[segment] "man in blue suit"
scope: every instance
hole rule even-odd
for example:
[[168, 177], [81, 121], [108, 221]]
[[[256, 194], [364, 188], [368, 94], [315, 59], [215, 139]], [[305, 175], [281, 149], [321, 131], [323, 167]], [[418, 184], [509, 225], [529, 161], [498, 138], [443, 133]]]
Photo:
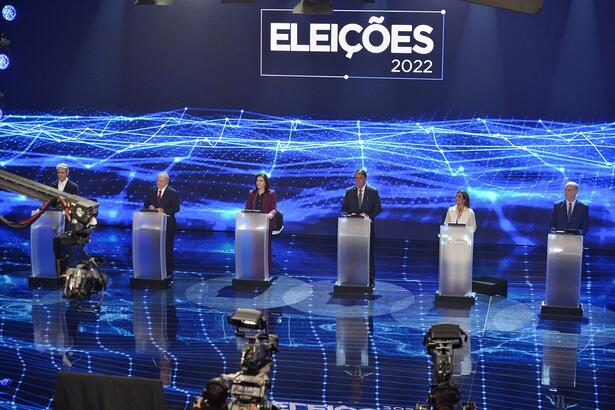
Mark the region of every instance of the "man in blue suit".
[[165, 172], [161, 172], [157, 175], [156, 185], [150, 189], [144, 202], [144, 207], [168, 215], [166, 235], [166, 249], [167, 275], [172, 276], [174, 269], [174, 241], [177, 225], [175, 215], [180, 209], [180, 200], [178, 192], [169, 185], [169, 174]]
[[370, 287], [373, 288], [375, 279], [375, 266], [374, 259], [375, 237], [374, 220], [382, 211], [381, 201], [378, 192], [375, 188], [371, 187], [366, 184], [367, 174], [365, 170], [359, 169], [354, 172], [355, 185], [346, 191], [342, 207], [342, 213], [349, 215], [360, 215], [369, 217], [371, 219], [370, 240]]
[[568, 182], [565, 186], [565, 200], [560, 201], [555, 203], [553, 207], [551, 222], [550, 224], [551, 230], [561, 231], [572, 230], [578, 230], [582, 235], [587, 232], [589, 220], [589, 207], [585, 204], [576, 198], [578, 191], [578, 184], [574, 182]]

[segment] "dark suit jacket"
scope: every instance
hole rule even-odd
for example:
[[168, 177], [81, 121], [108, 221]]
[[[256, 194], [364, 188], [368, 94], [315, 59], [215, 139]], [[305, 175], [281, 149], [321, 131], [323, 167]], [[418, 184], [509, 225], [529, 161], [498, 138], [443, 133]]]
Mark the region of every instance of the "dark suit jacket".
[[[66, 184], [63, 192], [65, 192], [69, 194], [78, 195], [79, 195], [79, 189], [78, 184], [77, 184], [69, 179], [68, 178], [67, 184]], [[51, 183], [50, 186], [57, 189], [58, 185], [58, 181], [57, 179]]]
[[584, 234], [587, 232], [589, 220], [589, 206], [583, 203], [577, 199], [571, 216], [570, 223], [568, 222], [567, 209], [567, 203], [565, 199], [554, 204], [550, 226], [552, 229], [554, 228], [559, 231], [564, 231], [567, 229], [575, 229], [580, 230]]
[[168, 222], [168, 228], [174, 230], [176, 226], [175, 214], [180, 211], [180, 202], [179, 195], [176, 190], [175, 190], [169, 186], [167, 186], [160, 201], [156, 206], [156, 200], [158, 188], [155, 186], [149, 190], [144, 204], [144, 208], [147, 208], [151, 205], [157, 208], [162, 208], [165, 214], [169, 215]]
[[[263, 200], [261, 212], [264, 213], [269, 213], [277, 210], [277, 200], [276, 196], [275, 191], [270, 189], [263, 194], [264, 195]], [[257, 190], [250, 190], [244, 209], [254, 209], [256, 204], [257, 194]], [[270, 220], [269, 225], [270, 230], [274, 230], [278, 228], [275, 225], [275, 218]]]
[[355, 214], [365, 213], [373, 220], [382, 212], [382, 208], [380, 198], [377, 190], [371, 187], [366, 184], [364, 192], [362, 205], [359, 208], [357, 189], [356, 185], [348, 189], [347, 190], [343, 201], [342, 210], [343, 213], [348, 214], [357, 213]]

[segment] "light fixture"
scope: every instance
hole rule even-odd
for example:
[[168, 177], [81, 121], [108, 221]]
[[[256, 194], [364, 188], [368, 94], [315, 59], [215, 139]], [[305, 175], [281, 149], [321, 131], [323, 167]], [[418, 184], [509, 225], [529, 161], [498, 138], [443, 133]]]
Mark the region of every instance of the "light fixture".
[[7, 21], [13, 21], [16, 17], [16, 9], [13, 5], [9, 4], [6, 4], [2, 9], [2, 14], [3, 18]]
[[170, 5], [174, 3], [174, 0], [136, 0], [135, 3], [137, 5]]
[[545, 0], [466, 0], [468, 2], [506, 9], [514, 11], [527, 13], [534, 14], [538, 13], [542, 8]]
[[0, 70], [4, 70], [8, 68], [10, 64], [10, 59], [8, 55], [4, 53], [0, 53]]
[[300, 0], [298, 4], [294, 7], [293, 12], [295, 14], [332, 14], [333, 10], [332, 0]]

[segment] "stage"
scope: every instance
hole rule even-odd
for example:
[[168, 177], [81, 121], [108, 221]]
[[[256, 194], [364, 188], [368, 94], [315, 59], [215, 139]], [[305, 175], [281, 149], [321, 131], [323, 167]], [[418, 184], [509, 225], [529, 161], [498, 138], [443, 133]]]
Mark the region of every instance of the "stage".
[[438, 243], [380, 239], [377, 244], [377, 288], [372, 298], [333, 298], [336, 260], [336, 238], [281, 235], [273, 243], [275, 281], [266, 292], [236, 292], [231, 286], [234, 269], [234, 234], [222, 232], [179, 232], [176, 242], [176, 272], [174, 284], [167, 290], [131, 290], [131, 231], [125, 228], [99, 228], [93, 235], [90, 253], [109, 258], [103, 270], [111, 278], [100, 313], [83, 313], [69, 307], [57, 289], [28, 289], [29, 261], [29, 232], [1, 229], [3, 244], [0, 254], [0, 352], [0, 407], [27, 409], [52, 408], [57, 370], [162, 379], [169, 408], [186, 408], [210, 377], [237, 371], [240, 347], [225, 317], [241, 306], [264, 310], [270, 332], [280, 337], [280, 351], [274, 357], [271, 397], [285, 409], [410, 409], [427, 398], [430, 380], [430, 359], [421, 343], [425, 332], [435, 323], [457, 323], [471, 335], [464, 347], [454, 352], [454, 373], [464, 401], [473, 399], [481, 409], [546, 408], [604, 409], [615, 408], [615, 303], [613, 274], [615, 254], [612, 250], [585, 249], [581, 299], [586, 313], [582, 323], [539, 320], [539, 313], [544, 294], [546, 251], [544, 247], [477, 244], [474, 253], [474, 276], [488, 275], [508, 279], [508, 297], [479, 295], [471, 309], [435, 308], [433, 302], [438, 280]]

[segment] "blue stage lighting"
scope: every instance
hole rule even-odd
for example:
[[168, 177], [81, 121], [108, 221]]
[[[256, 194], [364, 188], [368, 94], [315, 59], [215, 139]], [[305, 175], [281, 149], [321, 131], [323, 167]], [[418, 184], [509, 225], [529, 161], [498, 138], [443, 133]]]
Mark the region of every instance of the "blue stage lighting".
[[8, 68], [10, 64], [10, 60], [7, 54], [0, 54], [0, 70], [3, 70]]
[[5, 20], [9, 21], [13, 21], [16, 17], [16, 8], [10, 4], [6, 4], [2, 9], [2, 15]]

